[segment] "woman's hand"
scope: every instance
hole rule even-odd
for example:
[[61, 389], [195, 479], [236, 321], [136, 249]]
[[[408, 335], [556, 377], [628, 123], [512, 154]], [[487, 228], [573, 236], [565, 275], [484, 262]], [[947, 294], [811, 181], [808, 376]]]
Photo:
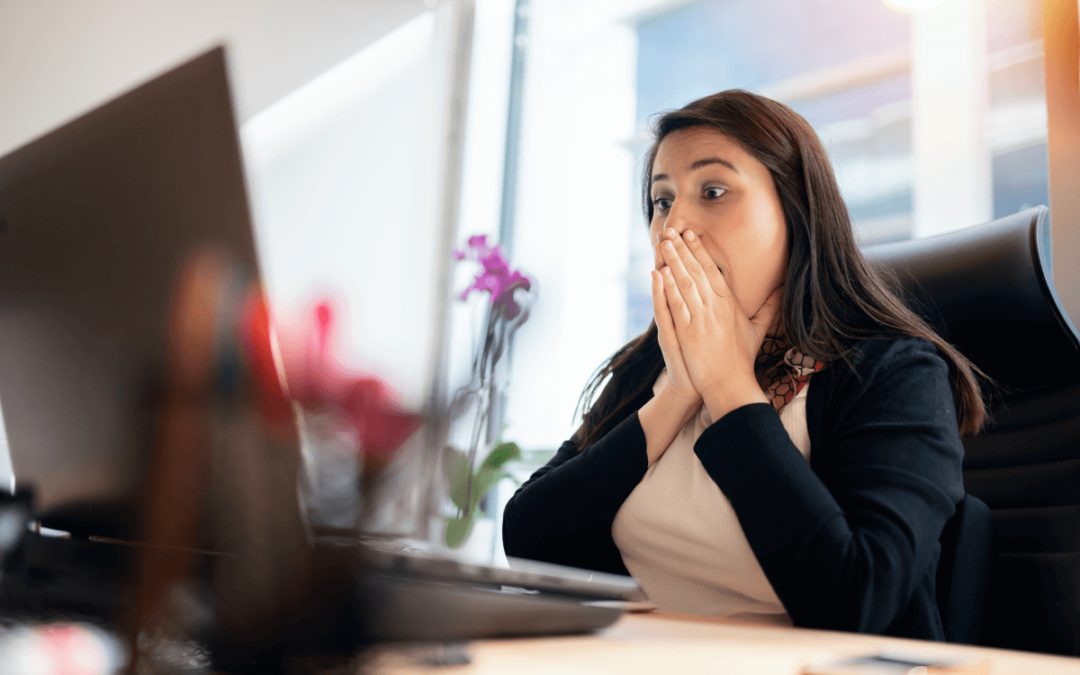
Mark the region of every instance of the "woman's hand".
[[[673, 330], [686, 373], [697, 392], [702, 396], [713, 420], [717, 420], [732, 410], [750, 403], [768, 401], [755, 376], [754, 363], [765, 336], [777, 316], [782, 289], [775, 289], [754, 316], [748, 318], [728, 286], [722, 274], [705, 249], [700, 238], [687, 229], [684, 237], [669, 227], [659, 248], [666, 264], [661, 273], [663, 290], [667, 308], [666, 317]], [[654, 306], [656, 293], [654, 275]], [[658, 311], [657, 320], [659, 329], [660, 315]], [[664, 350], [666, 360], [669, 352]]]
[[701, 395], [692, 382], [676, 334], [664, 288], [664, 282], [660, 272], [652, 271], [652, 297], [655, 321], [657, 326], [659, 342], [667, 371], [667, 376], [663, 388], [673, 399], [688, 407], [697, 408], [702, 400]]
[[660, 458], [686, 423], [700, 408], [702, 398], [690, 378], [676, 334], [665, 295], [663, 282], [659, 273], [654, 271], [652, 275], [652, 297], [660, 345], [667, 370], [666, 378], [658, 391], [638, 412], [640, 422], [646, 438], [648, 462], [650, 466]]

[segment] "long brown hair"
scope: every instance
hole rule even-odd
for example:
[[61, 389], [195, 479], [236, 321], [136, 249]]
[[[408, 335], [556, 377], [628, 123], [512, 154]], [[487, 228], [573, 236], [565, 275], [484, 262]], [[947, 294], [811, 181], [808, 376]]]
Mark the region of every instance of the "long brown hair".
[[[683, 108], [663, 114], [654, 124], [654, 141], [645, 159], [642, 186], [646, 223], [654, 217], [650, 191], [653, 164], [661, 141], [671, 132], [697, 126], [712, 127], [735, 141], [770, 170], [785, 214], [790, 252], [780, 312], [787, 340], [810, 357], [827, 362], [848, 358], [850, 349], [860, 340], [880, 333], [921, 337], [933, 343], [948, 364], [960, 430], [964, 434], [977, 434], [987, 416], [977, 377], [986, 377], [909, 308], [898, 296], [896, 282], [871, 267], [860, 251], [827, 154], [809, 123], [790, 108], [767, 98], [740, 90], [728, 90], [694, 101]], [[597, 370], [583, 392], [579, 406], [587, 409], [575, 438], [586, 448], [648, 400], [653, 383], [664, 366], [654, 321], [647, 331], [621, 348]], [[607, 383], [594, 404], [588, 405], [606, 379]]]

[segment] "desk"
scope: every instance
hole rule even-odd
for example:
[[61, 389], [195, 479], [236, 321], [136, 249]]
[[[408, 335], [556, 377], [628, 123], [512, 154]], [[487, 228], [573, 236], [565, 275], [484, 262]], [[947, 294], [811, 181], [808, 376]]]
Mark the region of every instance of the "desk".
[[992, 675], [1016, 674], [1023, 675], [1080, 675], [1080, 659], [1021, 652], [815, 630], [768, 627], [661, 612], [628, 615], [609, 628], [595, 635], [521, 639], [484, 640], [469, 644], [470, 666], [423, 667], [397, 648], [386, 648], [374, 656], [371, 673], [428, 673], [444, 675], [608, 673], [618, 675], [637, 673], [795, 675], [804, 663], [818, 663], [845, 656], [869, 654], [885, 649], [916, 655], [945, 656], [971, 656], [990, 661]]

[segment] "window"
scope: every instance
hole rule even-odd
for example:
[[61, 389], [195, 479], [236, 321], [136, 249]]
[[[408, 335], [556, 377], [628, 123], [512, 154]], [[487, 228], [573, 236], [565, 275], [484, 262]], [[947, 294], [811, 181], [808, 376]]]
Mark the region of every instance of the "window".
[[541, 291], [537, 313], [522, 331], [516, 347], [505, 435], [530, 448], [554, 449], [574, 429], [573, 406], [590, 373], [617, 348], [646, 328], [652, 317], [648, 275], [652, 257], [639, 204], [640, 158], [649, 142], [647, 130], [651, 116], [721, 89], [744, 87], [786, 102], [808, 119], [827, 146], [861, 241], [866, 244], [926, 236], [969, 226], [1048, 201], [1047, 126], [1043, 61], [1041, 0], [944, 0], [917, 12], [903, 13], [878, 0], [548, 0], [531, 4], [513, 259], [537, 276]]

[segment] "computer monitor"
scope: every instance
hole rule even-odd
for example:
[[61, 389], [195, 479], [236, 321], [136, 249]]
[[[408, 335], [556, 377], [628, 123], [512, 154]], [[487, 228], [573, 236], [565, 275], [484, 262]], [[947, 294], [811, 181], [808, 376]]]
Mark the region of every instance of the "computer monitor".
[[0, 395], [16, 484], [33, 488], [42, 524], [76, 532], [124, 534], [137, 520], [136, 502], [145, 478], [157, 396], [161, 390], [170, 299], [180, 266], [193, 250], [210, 245], [222, 251], [255, 276], [259, 271], [223, 47], [216, 48], [0, 158]]

